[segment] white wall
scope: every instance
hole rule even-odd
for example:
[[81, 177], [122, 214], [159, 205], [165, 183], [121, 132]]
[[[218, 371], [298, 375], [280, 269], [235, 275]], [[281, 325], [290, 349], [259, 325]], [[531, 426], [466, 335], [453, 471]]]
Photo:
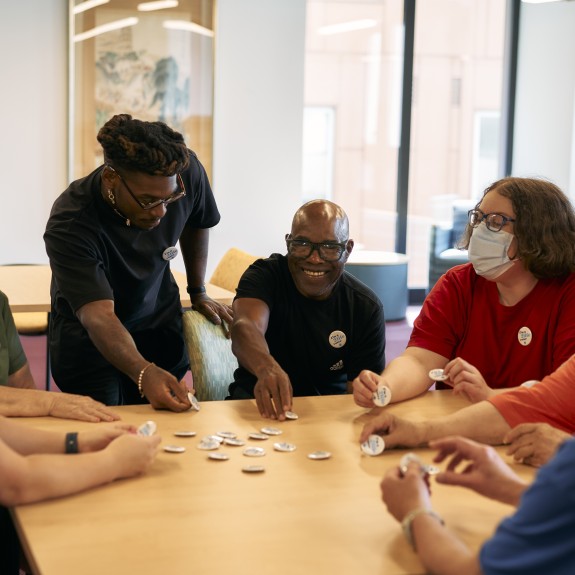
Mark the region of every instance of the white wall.
[[0, 196], [2, 215], [0, 221], [0, 264], [48, 262], [42, 237], [52, 203], [66, 185], [67, 97], [67, 0], [20, 0], [16, 2], [2, 2], [0, 6], [0, 55], [2, 71], [2, 88], [0, 92]]
[[575, 199], [575, 139], [574, 135], [575, 117], [574, 113], [575, 99], [575, 2], [557, 2], [548, 4], [521, 4], [520, 32], [516, 112], [514, 138], [513, 175], [522, 176], [541, 176], [552, 180]]
[[[216, 42], [214, 154], [213, 187], [222, 216], [221, 222], [212, 232], [207, 278], [228, 247], [236, 246], [261, 255], [284, 249], [283, 236], [290, 228], [292, 214], [300, 204], [305, 12], [305, 0], [218, 0]], [[0, 92], [0, 165], [2, 169], [1, 195], [4, 212], [0, 226], [0, 263], [47, 261], [42, 236], [52, 203], [67, 184], [66, 160], [67, 112], [67, 0], [21, 0], [0, 5], [0, 53], [3, 60], [3, 88]], [[180, 260], [175, 267], [184, 269]]]
[[222, 216], [221, 223], [211, 232], [210, 263], [218, 260], [229, 247], [235, 246], [254, 254], [267, 256], [274, 251], [285, 252], [284, 234], [290, 231], [292, 215], [301, 203], [301, 193], [304, 56], [305, 38], [305, 0], [218, 0], [215, 57], [214, 156], [213, 187]]

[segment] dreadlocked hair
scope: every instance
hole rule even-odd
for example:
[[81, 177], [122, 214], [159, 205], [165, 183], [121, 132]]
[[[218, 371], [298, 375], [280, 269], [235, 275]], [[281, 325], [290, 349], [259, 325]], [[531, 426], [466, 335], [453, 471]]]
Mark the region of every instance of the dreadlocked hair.
[[151, 175], [172, 176], [184, 170], [189, 165], [189, 153], [183, 137], [180, 133], [173, 130], [163, 122], [150, 122], [134, 119], [128, 114], [120, 114], [112, 117], [99, 131], [97, 138], [103, 149], [105, 161], [115, 167], [122, 168], [126, 170], [146, 173]]

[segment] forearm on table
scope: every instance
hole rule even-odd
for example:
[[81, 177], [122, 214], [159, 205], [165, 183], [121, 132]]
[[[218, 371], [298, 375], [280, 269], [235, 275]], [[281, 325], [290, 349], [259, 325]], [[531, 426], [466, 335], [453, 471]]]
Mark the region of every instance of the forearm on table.
[[417, 553], [427, 572], [437, 575], [480, 575], [481, 571], [478, 556], [472, 553], [468, 547], [435, 518], [426, 514], [421, 514], [414, 519], [411, 526]]
[[5, 444], [18, 453], [25, 455], [36, 453], [64, 453], [65, 449], [65, 432], [47, 431], [38, 429], [17, 421], [10, 420], [0, 416], [0, 437]]
[[104, 450], [95, 453], [68, 455], [33, 455], [21, 459], [17, 473], [18, 477], [12, 477], [9, 485], [4, 484], [2, 491], [2, 498], [4, 505], [19, 505], [67, 495], [81, 491], [113, 481], [118, 476], [117, 465], [112, 454]]
[[53, 399], [53, 392], [48, 392], [35, 389], [25, 389], [0, 386], [0, 415], [15, 417], [37, 417], [49, 415], [50, 409]]
[[482, 401], [443, 417], [427, 420], [420, 424], [423, 434], [424, 444], [431, 440], [453, 435], [459, 435], [486, 444], [497, 445], [502, 443], [505, 436], [511, 428], [504, 418], [494, 406], [486, 401]]

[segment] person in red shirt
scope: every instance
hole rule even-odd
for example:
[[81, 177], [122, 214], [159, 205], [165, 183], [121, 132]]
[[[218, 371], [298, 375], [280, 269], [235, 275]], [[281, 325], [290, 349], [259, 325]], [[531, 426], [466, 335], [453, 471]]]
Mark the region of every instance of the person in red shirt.
[[575, 213], [567, 196], [556, 185], [541, 179], [508, 177], [494, 183], [486, 189], [481, 200], [469, 214], [469, 223], [459, 246], [468, 249], [470, 263], [454, 267], [441, 277], [427, 297], [415, 323], [407, 349], [387, 366], [381, 374], [363, 370], [353, 382], [355, 402], [362, 407], [373, 407], [373, 392], [383, 384], [390, 389], [392, 402], [408, 399], [426, 391], [433, 383], [428, 372], [441, 367], [448, 378], [445, 383], [474, 402], [492, 397], [493, 389], [517, 387], [528, 380], [539, 380], [555, 370], [575, 352]]

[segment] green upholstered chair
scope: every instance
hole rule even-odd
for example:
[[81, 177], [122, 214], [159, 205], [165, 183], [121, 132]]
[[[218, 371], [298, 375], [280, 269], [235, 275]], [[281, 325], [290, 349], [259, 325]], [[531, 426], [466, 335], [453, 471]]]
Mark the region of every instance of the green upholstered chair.
[[228, 395], [228, 385], [233, 382], [233, 374], [238, 365], [237, 361], [231, 350], [231, 340], [227, 338], [222, 327], [215, 325], [199, 312], [192, 310], [183, 312], [183, 330], [190, 361], [196, 395], [199, 401], [222, 400]]

